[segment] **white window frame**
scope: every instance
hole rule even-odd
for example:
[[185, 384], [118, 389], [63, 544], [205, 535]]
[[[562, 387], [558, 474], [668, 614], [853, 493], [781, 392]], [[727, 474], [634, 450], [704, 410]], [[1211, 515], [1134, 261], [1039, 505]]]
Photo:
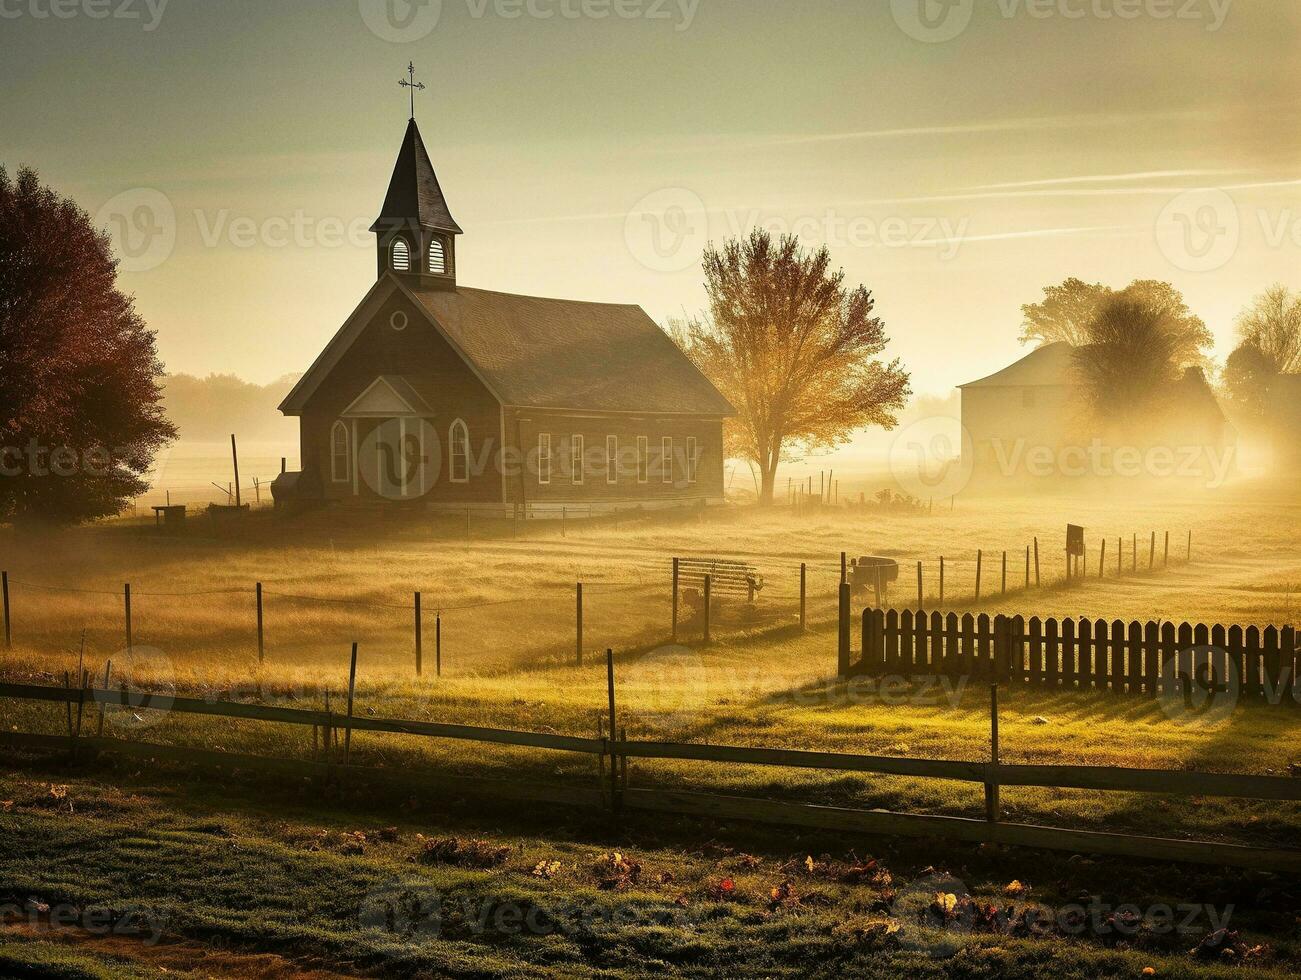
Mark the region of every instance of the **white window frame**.
[[649, 440], [647, 436], [637, 436], [637, 479], [639, 484], [644, 485], [649, 482]]
[[[331, 478], [333, 483], [347, 483], [351, 478], [352, 467], [351, 462], [352, 441], [346, 424], [341, 420], [337, 420], [331, 427], [330, 438]], [[343, 453], [338, 453], [337, 438], [341, 432], [343, 437]]]
[[537, 468], [539, 485], [549, 485], [551, 481], [551, 435], [547, 433], [539, 433]]
[[688, 436], [686, 440], [686, 476], [688, 485], [697, 483], [697, 438], [693, 436]]
[[673, 436], [663, 436], [661, 442], [661, 453], [662, 483], [668, 485], [674, 484], [674, 462], [673, 458], [674, 444]]
[[[469, 483], [470, 446], [468, 427], [462, 419], [456, 419], [449, 428], [449, 481], [455, 483]], [[457, 440], [458, 432], [463, 438], [463, 450], [461, 454], [461, 472], [458, 476], [457, 457]]]
[[[399, 272], [407, 272], [411, 271], [411, 264], [412, 254], [410, 245], [403, 236], [397, 236], [390, 245], [390, 265], [393, 270]], [[405, 268], [399, 267], [397, 258], [400, 245], [405, 255]]]
[[584, 461], [585, 443], [584, 436], [580, 434], [574, 434], [571, 438], [571, 480], [574, 485], [583, 485], [585, 481], [585, 470]]
[[609, 434], [606, 438], [606, 482], [610, 485], [618, 485], [619, 479], [618, 436]]

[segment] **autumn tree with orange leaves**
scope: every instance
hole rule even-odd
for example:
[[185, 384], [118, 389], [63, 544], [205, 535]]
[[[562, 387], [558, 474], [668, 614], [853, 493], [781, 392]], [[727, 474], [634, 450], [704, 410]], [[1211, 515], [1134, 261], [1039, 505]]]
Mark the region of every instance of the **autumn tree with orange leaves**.
[[809, 452], [844, 444], [854, 431], [873, 425], [892, 428], [910, 393], [909, 376], [897, 359], [885, 363], [878, 358], [888, 344], [883, 321], [874, 315], [874, 297], [864, 286], [846, 287], [844, 270], [831, 271], [829, 250], [805, 251], [794, 236], [775, 241], [767, 231], [755, 230], [747, 239], [727, 241], [720, 250], [710, 246], [703, 259], [709, 310], [699, 317], [670, 324], [676, 341], [738, 411], [726, 426], [728, 454], [752, 462], [759, 472], [759, 502], [772, 504], [779, 464]]

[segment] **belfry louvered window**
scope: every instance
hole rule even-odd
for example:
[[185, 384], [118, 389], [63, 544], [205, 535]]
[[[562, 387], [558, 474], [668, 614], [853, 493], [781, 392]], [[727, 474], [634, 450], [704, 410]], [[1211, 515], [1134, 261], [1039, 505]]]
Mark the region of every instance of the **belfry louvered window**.
[[445, 245], [441, 238], [435, 237], [430, 241], [428, 256], [428, 272], [435, 274], [446, 274], [447, 268]]
[[411, 260], [410, 247], [404, 238], [396, 238], [391, 247], [391, 264], [394, 271], [403, 272], [410, 272]]

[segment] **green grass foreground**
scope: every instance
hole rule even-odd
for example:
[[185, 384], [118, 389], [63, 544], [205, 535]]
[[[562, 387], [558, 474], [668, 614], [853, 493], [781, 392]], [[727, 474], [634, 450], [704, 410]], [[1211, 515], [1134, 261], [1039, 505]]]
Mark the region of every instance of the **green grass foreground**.
[[[204, 774], [116, 769], [72, 772], [49, 762], [29, 762], [0, 775], [0, 858], [5, 902], [69, 910], [73, 928], [51, 929], [34, 913], [12, 914], [0, 947], [0, 975], [50, 977], [223, 976], [310, 977], [343, 976], [789, 976], [1138, 977], [1150, 966], [1160, 976], [1286, 976], [1301, 968], [1295, 906], [1299, 882], [1263, 873], [1215, 871], [931, 843], [898, 844], [667, 819], [629, 819], [616, 832], [598, 815], [557, 809], [505, 807], [484, 799], [399, 799], [367, 786], [322, 797], [317, 787], [222, 782]], [[988, 922], [959, 908], [946, 920], [935, 900], [968, 895], [999, 910]], [[1236, 954], [1192, 954], [1218, 923], [1237, 933]], [[1126, 935], [1110, 916], [1128, 904], [1143, 922]], [[80, 928], [104, 908], [111, 926]], [[1071, 908], [1099, 910], [1079, 927]], [[459, 838], [461, 851], [429, 844]], [[475, 852], [465, 845], [472, 837], [487, 841]]]

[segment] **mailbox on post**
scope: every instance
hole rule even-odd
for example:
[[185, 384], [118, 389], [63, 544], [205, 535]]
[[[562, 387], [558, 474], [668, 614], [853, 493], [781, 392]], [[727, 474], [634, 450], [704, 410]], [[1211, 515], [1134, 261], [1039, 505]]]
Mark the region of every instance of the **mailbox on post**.
[[849, 568], [849, 581], [855, 593], [865, 593], [869, 589], [874, 590], [877, 605], [880, 606], [887, 597], [889, 584], [898, 580], [899, 574], [899, 566], [896, 560], [882, 557], [865, 556], [851, 560]]

